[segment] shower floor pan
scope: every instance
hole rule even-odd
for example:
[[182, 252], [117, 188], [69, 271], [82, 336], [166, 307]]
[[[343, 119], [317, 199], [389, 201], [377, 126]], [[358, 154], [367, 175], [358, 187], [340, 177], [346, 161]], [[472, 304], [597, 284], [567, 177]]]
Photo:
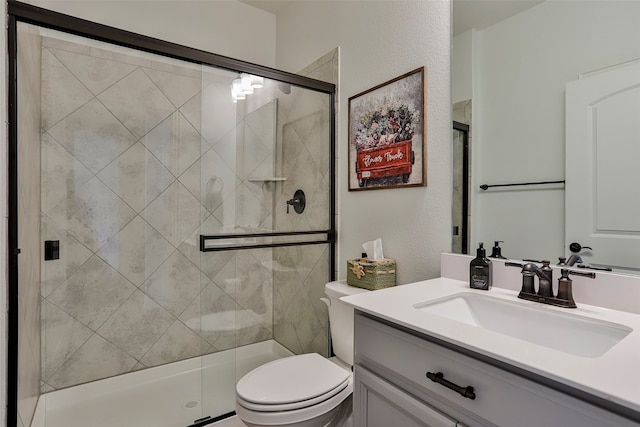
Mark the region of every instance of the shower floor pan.
[[287, 349], [271, 340], [152, 368], [44, 394], [40, 397], [31, 427], [180, 427], [190, 425], [197, 419], [207, 416], [214, 417], [235, 410], [235, 381], [254, 368], [272, 360], [292, 355]]

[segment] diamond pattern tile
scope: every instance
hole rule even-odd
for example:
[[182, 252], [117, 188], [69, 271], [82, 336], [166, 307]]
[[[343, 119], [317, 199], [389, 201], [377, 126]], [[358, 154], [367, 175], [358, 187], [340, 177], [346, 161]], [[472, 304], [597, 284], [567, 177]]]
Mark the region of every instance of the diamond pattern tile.
[[135, 290], [134, 286], [117, 272], [98, 257], [94, 255], [46, 299], [54, 305], [93, 330], [97, 330]]
[[236, 142], [243, 137], [243, 127], [239, 125], [232, 129], [226, 134], [221, 137], [213, 146], [217, 155], [224, 161], [226, 165], [234, 170], [238, 167], [241, 160], [242, 151]]
[[58, 287], [92, 256], [92, 252], [71, 235], [59, 227], [45, 215], [42, 216], [41, 234], [42, 240], [59, 240], [62, 249], [59, 260], [52, 262], [41, 260], [41, 267], [42, 277], [41, 284], [41, 295], [46, 297]]
[[95, 333], [77, 352], [73, 354], [55, 374], [48, 380], [48, 384], [57, 389], [84, 383], [99, 379], [115, 376], [132, 370], [136, 363], [135, 359], [131, 357], [111, 343]]
[[97, 99], [93, 99], [71, 114], [54, 126], [48, 131], [63, 147], [91, 171], [97, 173], [134, 143], [136, 138]]
[[193, 263], [201, 268], [203, 272], [210, 276], [215, 271], [215, 267], [210, 267], [209, 261], [209, 255], [213, 255], [215, 253], [204, 253], [200, 252], [200, 234], [206, 235], [218, 233], [222, 231], [222, 225], [210, 214], [202, 223], [186, 240], [182, 242], [178, 248], [179, 251], [183, 254]]
[[159, 70], [151, 69], [144, 69], [145, 74], [152, 80], [169, 99], [173, 103], [175, 107], [180, 107], [201, 90], [201, 79]]
[[174, 317], [153, 300], [140, 291], [136, 291], [103, 325], [97, 333], [137, 360], [141, 359], [144, 355], [171, 325], [174, 321]]
[[246, 179], [252, 176], [257, 176], [254, 172], [257, 167], [273, 152], [273, 141], [269, 140], [264, 140], [259, 134], [255, 132], [253, 128], [246, 126], [244, 132], [244, 143], [241, 157], [242, 161], [240, 170], [238, 172], [239, 178]]
[[191, 235], [194, 231], [198, 229], [206, 211], [199, 202], [179, 181], [176, 181], [170, 186], [145, 209], [141, 214], [146, 220], [150, 224], [164, 236], [173, 246], [177, 247]]
[[[236, 276], [238, 285], [236, 290], [235, 299], [240, 305], [244, 306], [258, 290], [262, 288], [264, 283], [271, 283], [267, 282], [271, 277], [271, 271], [254, 257], [252, 251], [242, 250], [237, 252], [235, 263], [236, 263]], [[268, 288], [263, 291], [271, 290]]]
[[229, 85], [232, 79], [229, 74], [222, 76], [214, 76], [216, 80], [205, 86], [201, 94], [202, 116], [207, 119], [200, 121], [200, 130], [203, 137], [211, 146], [215, 145], [219, 140], [230, 132], [236, 125], [237, 119], [236, 115], [238, 110], [232, 102], [229, 92]]
[[89, 90], [53, 55], [49, 49], [42, 49], [42, 67], [48, 71], [42, 75], [41, 100], [42, 128], [46, 130], [90, 100], [93, 96]]
[[189, 328], [200, 334], [205, 340], [222, 350], [219, 344], [214, 344], [222, 337], [235, 333], [236, 316], [235, 312], [239, 307], [234, 300], [217, 286], [213, 283], [209, 283], [202, 291], [198, 299], [194, 301], [194, 308], [199, 308], [199, 311], [187, 309], [192, 315], [189, 319], [183, 314], [181, 318]]
[[148, 151], [142, 143], [138, 142], [130, 148], [98, 174], [99, 178], [137, 212], [142, 210], [165, 190], [175, 179], [171, 173]]
[[175, 249], [162, 235], [137, 215], [131, 222], [99, 249], [97, 254], [116, 270], [136, 286], [140, 286], [171, 254]]
[[93, 335], [93, 331], [58, 308], [44, 299], [42, 306], [41, 318], [43, 330], [42, 345], [43, 360], [42, 371], [42, 379], [47, 380]]
[[144, 137], [143, 142], [149, 151], [154, 154], [171, 173], [175, 176], [179, 176], [199, 158], [201, 154], [201, 139], [200, 135], [184, 116], [183, 114], [176, 112], [170, 116], [153, 129]]
[[200, 336], [188, 328], [180, 321], [176, 320], [170, 327], [161, 337], [149, 350], [144, 356], [142, 360], [145, 366], [156, 366], [178, 360], [183, 360], [200, 355], [204, 342]]
[[[222, 203], [225, 199], [234, 193], [237, 179], [235, 173], [213, 149], [206, 152], [202, 157], [199, 162], [197, 162], [180, 177], [181, 181], [192, 194], [200, 198], [201, 204], [211, 212], [215, 211]], [[201, 176], [197, 179], [198, 174]]]
[[259, 227], [270, 213], [261, 202], [245, 184], [240, 184], [236, 189], [236, 191], [224, 200], [213, 213], [214, 217], [223, 225], [225, 229], [233, 229], [240, 226], [256, 229]]
[[99, 94], [125, 76], [133, 71], [136, 67], [132, 65], [81, 54], [60, 50], [52, 49], [53, 54], [67, 68], [73, 73], [75, 77], [95, 95]]
[[201, 289], [200, 278], [201, 274], [200, 270], [183, 255], [179, 251], [175, 251], [163, 264], [159, 269], [154, 272], [144, 284], [143, 291], [177, 318], [186, 308], [199, 294]]
[[68, 193], [73, 191], [87, 182], [93, 175], [89, 170], [51, 137], [46, 132], [41, 135], [42, 155], [41, 159], [42, 165], [41, 176], [42, 188], [42, 211], [46, 212]]
[[137, 138], [141, 138], [174, 111], [175, 107], [142, 70], [137, 69], [100, 94], [98, 98]]
[[61, 227], [70, 233], [85, 246], [95, 252], [109, 239], [116, 234], [135, 216], [135, 212], [104, 184], [94, 177], [81, 187], [68, 192], [62, 200], [52, 209], [48, 212], [48, 216]]
[[[326, 350], [326, 307], [319, 300], [324, 290], [327, 251], [321, 246], [203, 253], [199, 251], [199, 235], [267, 227], [309, 227], [319, 223], [326, 198], [319, 191], [327, 185], [326, 168], [318, 167], [328, 155], [315, 145], [325, 130], [327, 118], [318, 113], [323, 101], [313, 96], [289, 97], [279, 105], [270, 103], [248, 114], [231, 103], [227, 90], [232, 73], [221, 70], [204, 74], [202, 86], [190, 63], [183, 71], [177, 66], [101, 49], [65, 48], [45, 41], [43, 56], [43, 237], [60, 240], [64, 249], [59, 263], [45, 265], [42, 282], [43, 390], [56, 389], [275, 337], [295, 353]], [[294, 186], [310, 187], [312, 210], [303, 219], [286, 216], [282, 198]], [[247, 176], [273, 176], [275, 168], [286, 171], [288, 183], [273, 187], [246, 182]], [[274, 148], [273, 114], [277, 106], [282, 143]]]

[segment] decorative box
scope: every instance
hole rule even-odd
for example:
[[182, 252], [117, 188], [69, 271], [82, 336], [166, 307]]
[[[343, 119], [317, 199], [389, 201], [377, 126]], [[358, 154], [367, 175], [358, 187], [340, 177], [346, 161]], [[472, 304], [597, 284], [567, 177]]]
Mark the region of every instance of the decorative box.
[[353, 286], [370, 290], [374, 290], [391, 287], [396, 285], [396, 265], [395, 260], [391, 259], [374, 260], [365, 258], [347, 259], [347, 284]]

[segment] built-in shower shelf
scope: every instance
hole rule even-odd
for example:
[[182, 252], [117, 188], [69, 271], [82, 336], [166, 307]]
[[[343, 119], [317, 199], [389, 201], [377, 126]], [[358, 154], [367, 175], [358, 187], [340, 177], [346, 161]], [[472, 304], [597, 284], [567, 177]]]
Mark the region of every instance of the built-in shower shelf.
[[285, 177], [250, 177], [248, 180], [251, 182], [280, 182], [285, 181], [288, 179]]

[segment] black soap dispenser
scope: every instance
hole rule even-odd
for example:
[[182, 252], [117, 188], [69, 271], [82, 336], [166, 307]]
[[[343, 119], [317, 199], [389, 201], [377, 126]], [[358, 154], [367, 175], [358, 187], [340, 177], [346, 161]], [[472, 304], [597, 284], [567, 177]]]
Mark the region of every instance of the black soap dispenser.
[[506, 257], [502, 256], [501, 251], [502, 248], [498, 245], [504, 241], [495, 241], [494, 246], [492, 249], [492, 254], [488, 257], [492, 258], [503, 259], [507, 259]]
[[479, 243], [479, 246], [477, 250], [477, 256], [470, 262], [470, 289], [489, 290], [492, 286], [492, 263], [486, 256], [486, 252], [483, 246], [483, 243]]

